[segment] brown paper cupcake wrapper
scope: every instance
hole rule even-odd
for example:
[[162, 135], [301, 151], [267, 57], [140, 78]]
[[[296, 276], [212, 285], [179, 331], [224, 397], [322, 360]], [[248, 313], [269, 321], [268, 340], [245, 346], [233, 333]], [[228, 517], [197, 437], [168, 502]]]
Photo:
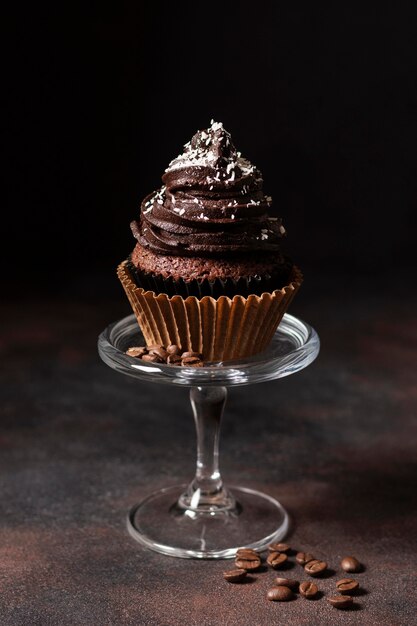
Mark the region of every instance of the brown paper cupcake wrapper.
[[212, 298], [208, 296], [199, 299], [194, 296], [182, 297], [178, 295], [170, 297], [166, 294], [147, 291], [136, 285], [128, 269], [127, 260], [119, 265], [117, 272], [137, 319], [147, 345], [160, 345], [165, 346], [176, 344], [183, 350], [202, 353], [204, 361], [221, 361], [238, 359], [250, 356], [266, 349], [292, 299], [302, 283], [302, 274], [298, 268], [293, 267], [289, 284], [281, 289], [260, 296], [256, 295]]

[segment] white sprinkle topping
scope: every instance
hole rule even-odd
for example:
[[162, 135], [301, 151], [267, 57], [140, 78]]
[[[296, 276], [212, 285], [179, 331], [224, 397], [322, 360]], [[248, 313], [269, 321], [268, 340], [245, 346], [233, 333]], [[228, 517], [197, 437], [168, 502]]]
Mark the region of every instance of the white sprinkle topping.
[[233, 213], [231, 216], [232, 221], [233, 220], [235, 219], [235, 215]]
[[[196, 136], [184, 145], [184, 152], [171, 161], [165, 172], [169, 172], [186, 168], [209, 168], [210, 174], [204, 178], [211, 192], [214, 188], [214, 182], [232, 183], [238, 178], [243, 178], [242, 182], [247, 183], [248, 177], [259, 177], [259, 173], [255, 166], [248, 160], [242, 157], [241, 152], [234, 150], [230, 135], [224, 128], [222, 122], [216, 122], [212, 118], [209, 128], [197, 132]], [[165, 200], [165, 187], [161, 189], [151, 201], [163, 205]], [[171, 209], [181, 215], [185, 214], [185, 209], [178, 210], [174, 208], [175, 198], [169, 193], [168, 197], [171, 202]], [[244, 196], [250, 193], [251, 185], [244, 183], [240, 193]], [[203, 208], [200, 199], [194, 197], [192, 200], [198, 207]], [[251, 199], [248, 204], [254, 206], [260, 205], [261, 201]], [[239, 206], [239, 202], [234, 200], [222, 206]], [[226, 157], [224, 147], [231, 147]], [[210, 219], [201, 214], [198, 219]], [[146, 209], [152, 210], [152, 205], [149, 208], [146, 204]], [[256, 178], [259, 184], [262, 178]], [[231, 219], [236, 219], [234, 214]], [[268, 196], [267, 201], [272, 200]]]
[[250, 161], [246, 159], [239, 156], [237, 162], [237, 163], [243, 174], [244, 175], [248, 175], [253, 173], [255, 169], [255, 168]]
[[281, 234], [285, 234], [286, 230], [284, 227], [284, 226], [281, 225], [279, 228]]

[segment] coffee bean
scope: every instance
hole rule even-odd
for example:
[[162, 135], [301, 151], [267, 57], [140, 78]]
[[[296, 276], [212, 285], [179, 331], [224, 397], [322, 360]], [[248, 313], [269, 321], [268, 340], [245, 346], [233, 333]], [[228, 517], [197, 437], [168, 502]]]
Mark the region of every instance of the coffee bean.
[[299, 591], [302, 596], [309, 599], [315, 597], [319, 591], [317, 585], [309, 581], [303, 581], [299, 586]]
[[315, 557], [310, 553], [299, 552], [298, 554], [297, 552], [296, 559], [297, 563], [298, 563], [303, 566], [307, 564], [310, 561], [314, 560]]
[[349, 578], [345, 578], [336, 582], [336, 589], [342, 593], [348, 594], [353, 593], [358, 589], [359, 585], [358, 581]]
[[287, 555], [283, 553], [277, 552], [270, 552], [267, 558], [267, 562], [272, 568], [276, 569], [280, 568], [287, 560]]
[[176, 365], [181, 365], [181, 356], [176, 354], [172, 354], [174, 355], [168, 355], [167, 359], [167, 363], [169, 364]]
[[203, 363], [199, 357], [193, 356], [185, 357], [183, 356], [181, 357], [182, 361], [182, 366], [189, 367], [202, 367]]
[[287, 587], [292, 590], [294, 590], [298, 589], [299, 583], [300, 582], [294, 579], [290, 579], [281, 577], [277, 577], [276, 576], [275, 581], [279, 586], [283, 586]]
[[261, 564], [261, 560], [247, 559], [239, 557], [235, 560], [235, 564], [237, 568], [246, 570], [247, 571], [253, 571], [259, 568]]
[[250, 556], [260, 558], [260, 554], [258, 552], [251, 548], [240, 548], [236, 550], [235, 556], [241, 556], [245, 557]]
[[290, 551], [291, 549], [289, 545], [284, 543], [273, 543], [268, 546], [268, 550], [271, 552], [277, 552], [286, 553]]
[[156, 344], [152, 344], [147, 346], [147, 350], [149, 351], [157, 349], [165, 349], [164, 346], [163, 346]]
[[127, 355], [133, 357], [140, 358], [147, 353], [147, 348], [145, 347], [130, 347], [126, 352]]
[[180, 355], [181, 351], [179, 347], [177, 345], [173, 344], [171, 345], [169, 345], [166, 349], [167, 354], [172, 356], [173, 355]]
[[164, 361], [163, 359], [156, 354], [146, 354], [142, 356], [142, 360], [146, 362], [161, 363], [165, 362]]
[[165, 349], [162, 347], [155, 347], [157, 348], [153, 348], [149, 349], [149, 354], [153, 355], [154, 354], [155, 354], [165, 361], [167, 357], [167, 353]]
[[361, 571], [362, 570], [362, 566], [361, 564], [356, 558], [352, 556], [348, 556], [348, 557], [343, 558], [340, 565], [343, 570], [350, 573], [356, 573]]
[[337, 596], [329, 597], [327, 598], [328, 602], [333, 606], [338, 609], [343, 609], [347, 608], [353, 604], [353, 600], [352, 597], [345, 595], [335, 595]]
[[226, 581], [232, 583], [238, 583], [242, 581], [247, 575], [247, 571], [243, 569], [234, 569], [223, 572], [223, 575]]
[[304, 567], [305, 572], [312, 576], [317, 576], [324, 572], [327, 568], [327, 564], [326, 562], [315, 559], [313, 560], [308, 562]]
[[236, 552], [235, 559], [235, 563], [236, 567], [242, 569], [250, 571], [254, 570], [259, 568], [261, 564], [261, 558], [258, 553], [253, 550], [249, 549], [240, 549]]
[[286, 601], [291, 600], [294, 596], [293, 592], [289, 588], [285, 586], [278, 586], [270, 589], [267, 593], [267, 599], [271, 601]]
[[196, 357], [200, 359], [201, 360], [202, 358], [202, 354], [194, 351], [187, 351], [182, 353], [182, 358]]

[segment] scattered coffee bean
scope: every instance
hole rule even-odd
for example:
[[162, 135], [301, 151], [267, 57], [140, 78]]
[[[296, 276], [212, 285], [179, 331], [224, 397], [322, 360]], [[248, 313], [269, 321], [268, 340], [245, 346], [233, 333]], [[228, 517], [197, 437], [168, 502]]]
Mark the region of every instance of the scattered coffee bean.
[[185, 359], [182, 355], [181, 360], [182, 358], [181, 364], [182, 366], [189, 367], [202, 367], [203, 363], [199, 357], [193, 356], [185, 357]]
[[142, 356], [142, 360], [146, 362], [161, 363], [163, 363], [163, 359], [156, 354], [146, 354]]
[[271, 552], [277, 552], [286, 553], [290, 551], [291, 549], [289, 545], [284, 543], [273, 543], [268, 546], [268, 550]]
[[171, 354], [173, 355], [168, 355], [167, 359], [167, 363], [170, 364], [176, 364], [181, 365], [181, 356], [177, 354]]
[[260, 554], [255, 550], [251, 548], [238, 548], [236, 551], [235, 556], [244, 556], [242, 557], [251, 556], [255, 556], [259, 558], [260, 558]]
[[353, 604], [353, 600], [352, 597], [345, 595], [335, 595], [337, 596], [329, 597], [327, 598], [328, 602], [333, 606], [338, 609], [343, 609], [347, 608]]
[[299, 581], [298, 581], [294, 579], [290, 579], [281, 577], [277, 577], [276, 576], [275, 581], [279, 586], [283, 586], [287, 587], [292, 590], [294, 590], [298, 589], [299, 585]]
[[[165, 363], [172, 365], [191, 367], [200, 367], [204, 366], [201, 353], [190, 351], [182, 353], [180, 347], [173, 344], [165, 348], [164, 346], [156, 345], [150, 345], [146, 347], [132, 347], [125, 351], [128, 356], [142, 359], [146, 362]], [[155, 356], [159, 358], [149, 358]]]
[[315, 559], [315, 557], [310, 553], [299, 552], [298, 554], [297, 552], [296, 559], [297, 563], [298, 563], [303, 566], [307, 564], [309, 562]]
[[224, 572], [223, 575], [226, 581], [232, 583], [238, 583], [242, 581], [247, 575], [247, 571], [243, 569], [237, 568], [239, 569], [235, 569], [229, 570]]
[[319, 591], [317, 585], [309, 581], [303, 581], [299, 586], [299, 591], [302, 596], [309, 599], [315, 597]]
[[248, 571], [252, 571], [258, 569], [262, 563], [261, 558], [257, 552], [251, 549], [240, 549], [236, 552], [235, 559], [235, 564], [237, 568], [243, 569]]
[[182, 353], [182, 358], [196, 357], [201, 360], [202, 358], [202, 354], [194, 351], [187, 351]]
[[354, 557], [353, 556], [349, 556], [344, 558], [343, 558], [340, 565], [343, 570], [350, 573], [356, 573], [361, 571], [362, 567], [361, 563]]
[[287, 555], [283, 553], [277, 552], [270, 552], [267, 558], [267, 562], [272, 568], [276, 569], [280, 568], [287, 560]]
[[[276, 585], [267, 591], [267, 599], [271, 601], [280, 602], [288, 601], [296, 597], [295, 593], [299, 592], [305, 599], [311, 599], [323, 594], [319, 590], [318, 585], [310, 581], [299, 581], [278, 575], [275, 579]], [[232, 583], [238, 583], [244, 581], [248, 573], [258, 569], [262, 563], [261, 555], [255, 550], [251, 548], [239, 548], [235, 555], [235, 562], [236, 568], [223, 572], [223, 576], [226, 581]], [[355, 606], [353, 596], [359, 587], [359, 582], [351, 578], [342, 578], [336, 582], [336, 588], [340, 595], [335, 595], [327, 598], [328, 602], [337, 609], [347, 609]], [[288, 544], [276, 542], [268, 545], [267, 563], [276, 570], [287, 562], [288, 557], [286, 553], [292, 550]], [[304, 567], [305, 572], [312, 576], [320, 576], [327, 568], [327, 562], [314, 558], [311, 553], [298, 552], [295, 560]], [[362, 566], [354, 556], [342, 558], [341, 565], [345, 571], [362, 571]], [[158, 354], [144, 356], [158, 357]], [[179, 355], [174, 354], [167, 356], [178, 357]]]
[[162, 347], [158, 347], [154, 348], [150, 348], [148, 351], [151, 355], [155, 354], [160, 357], [163, 361], [165, 361], [167, 357], [167, 353], [165, 349]]
[[294, 596], [293, 592], [288, 587], [284, 586], [278, 586], [270, 589], [267, 593], [267, 599], [271, 601], [286, 601], [291, 600]]
[[173, 355], [179, 355], [181, 354], [181, 350], [180, 349], [177, 345], [173, 344], [171, 345], [169, 345], [166, 349], [167, 354], [172, 356]]
[[126, 352], [127, 355], [133, 357], [140, 358], [144, 355], [147, 354], [147, 348], [145, 347], [130, 347]]
[[327, 568], [327, 564], [326, 562], [315, 559], [313, 560], [308, 562], [304, 567], [305, 572], [312, 576], [318, 576], [324, 572]]
[[336, 582], [336, 589], [342, 593], [349, 594], [354, 592], [358, 589], [359, 585], [358, 581], [349, 578], [345, 578]]
[[260, 558], [259, 560], [239, 558], [235, 560], [235, 564], [238, 569], [243, 569], [246, 571], [252, 571], [256, 570], [260, 567], [261, 563], [261, 562]]

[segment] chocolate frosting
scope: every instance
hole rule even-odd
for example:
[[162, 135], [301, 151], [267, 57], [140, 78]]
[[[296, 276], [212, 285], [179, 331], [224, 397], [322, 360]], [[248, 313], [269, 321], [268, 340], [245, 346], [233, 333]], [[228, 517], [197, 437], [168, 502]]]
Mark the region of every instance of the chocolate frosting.
[[197, 132], [184, 147], [184, 152], [171, 162], [162, 177], [163, 186], [142, 201], [140, 221], [131, 222], [132, 232], [140, 244], [158, 254], [186, 256], [229, 256], [238, 253], [279, 251], [279, 240], [286, 233], [280, 218], [269, 217], [267, 212], [272, 202], [271, 196], [266, 196], [262, 190], [263, 180], [259, 170], [237, 152], [229, 134], [221, 123], [212, 121], [208, 129]]

